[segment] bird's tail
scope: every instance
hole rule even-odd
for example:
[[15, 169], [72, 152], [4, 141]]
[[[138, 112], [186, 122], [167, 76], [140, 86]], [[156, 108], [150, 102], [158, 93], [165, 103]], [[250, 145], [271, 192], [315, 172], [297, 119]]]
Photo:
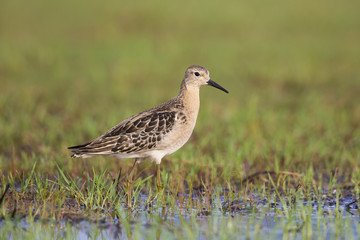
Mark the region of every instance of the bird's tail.
[[80, 145], [69, 147], [68, 148], [73, 154], [72, 153], [71, 158], [84, 157], [86, 157], [86, 152], [87, 154], [86, 147], [92, 142], [90, 142]]

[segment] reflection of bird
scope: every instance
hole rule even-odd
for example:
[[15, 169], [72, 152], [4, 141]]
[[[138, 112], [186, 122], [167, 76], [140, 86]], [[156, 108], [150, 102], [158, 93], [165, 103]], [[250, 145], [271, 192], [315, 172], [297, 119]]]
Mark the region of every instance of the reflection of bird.
[[174, 98], [160, 105], [135, 115], [123, 121], [98, 138], [92, 141], [82, 145], [74, 146], [69, 148], [73, 153], [72, 157], [80, 157], [85, 158], [100, 155], [114, 156], [118, 158], [135, 158], [135, 162], [139, 159], [148, 158], [157, 163], [157, 175], [156, 182], [158, 189], [162, 189], [160, 174], [160, 164], [163, 157], [176, 151], [186, 143], [191, 135], [195, 125], [200, 105], [199, 96], [199, 88], [203, 85], [209, 85], [217, 88], [227, 93], [228, 91], [210, 79], [208, 70], [200, 66], [193, 65], [189, 67], [186, 71], [182, 81], [179, 94]]

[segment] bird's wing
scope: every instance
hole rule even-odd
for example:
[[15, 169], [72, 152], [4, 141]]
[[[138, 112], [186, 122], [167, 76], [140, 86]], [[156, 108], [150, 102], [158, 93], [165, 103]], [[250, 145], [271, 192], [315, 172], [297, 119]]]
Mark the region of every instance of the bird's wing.
[[89, 143], [69, 148], [74, 153], [74, 157], [80, 156], [84, 154], [90, 155], [94, 154], [98, 155], [105, 154], [112, 154], [123, 153], [125, 154], [138, 153], [152, 149], [161, 141], [161, 139], [173, 129], [175, 123], [179, 117], [179, 112], [169, 110], [159, 111], [144, 112], [134, 116], [120, 123], [98, 138]]

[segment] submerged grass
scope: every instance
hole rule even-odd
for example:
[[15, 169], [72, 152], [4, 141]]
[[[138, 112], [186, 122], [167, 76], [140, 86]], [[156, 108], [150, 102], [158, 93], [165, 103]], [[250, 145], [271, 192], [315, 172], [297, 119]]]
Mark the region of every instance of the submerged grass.
[[[215, 238], [314, 238], [325, 239], [342, 237], [358, 239], [359, 233], [359, 216], [358, 207], [360, 175], [359, 163], [360, 153], [360, 49], [359, 45], [360, 33], [359, 2], [350, 0], [343, 2], [313, 1], [268, 3], [257, 1], [230, 1], [220, 4], [210, 1], [166, 3], [159, 1], [149, 3], [109, 1], [105, 4], [94, 1], [63, 1], [58, 3], [39, 0], [30, 5], [22, 1], [5, 1], [0, 9], [0, 195], [0, 235], [14, 238], [77, 237], [103, 238], [112, 236], [134, 238], [158, 237]], [[66, 147], [93, 139], [126, 117], [156, 105], [176, 95], [184, 70], [191, 64], [202, 65], [210, 70], [212, 78], [230, 91], [229, 95], [204, 87], [201, 91], [201, 108], [193, 136], [183, 148], [162, 160], [162, 176], [166, 189], [155, 201], [151, 201], [156, 194], [153, 177], [154, 167], [149, 161], [139, 164], [133, 183], [126, 183], [125, 176], [133, 161], [98, 157], [90, 159], [70, 159]]]
[[[78, 237], [85, 235], [92, 238], [110, 236], [114, 237], [143, 238], [160, 236], [196, 238], [200, 237], [225, 239], [232, 237], [246, 236], [252, 238], [266, 237], [298, 238], [298, 237], [323, 239], [335, 237], [357, 238], [359, 217], [357, 200], [359, 193], [338, 185], [331, 192], [313, 190], [311, 185], [293, 187], [288, 178], [273, 177], [269, 174], [265, 176], [271, 186], [265, 184], [245, 184], [241, 187], [232, 186], [228, 188], [205, 185], [198, 188], [185, 188], [184, 192], [169, 187], [156, 201], [149, 204], [151, 185], [147, 179], [138, 181], [128, 203], [129, 190], [120, 187], [111, 177], [107, 177], [107, 171], [95, 174], [84, 181], [68, 177], [60, 170], [53, 181], [48, 179], [41, 181], [41, 177], [34, 173], [24, 193], [16, 189], [10, 189], [2, 206], [1, 235], [42, 238], [47, 236], [47, 226], [53, 226], [53, 236]], [[299, 177], [301, 183], [303, 178]]]
[[[78, 237], [85, 236], [92, 238], [100, 237], [131, 238], [163, 237], [212, 238], [226, 239], [230, 237], [246, 236], [252, 238], [266, 237], [275, 238], [314, 238], [325, 239], [331, 237], [357, 238], [359, 217], [358, 206], [359, 191], [348, 185], [341, 184], [333, 178], [319, 186], [315, 181], [306, 183], [306, 176], [289, 173], [267, 173], [249, 178], [238, 185], [228, 179], [227, 184], [223, 185], [202, 182], [198, 187], [177, 185], [177, 177], [166, 179], [166, 188], [155, 201], [152, 201], [154, 194], [154, 184], [149, 181], [151, 177], [145, 178], [137, 177], [132, 188], [124, 188], [124, 178], [113, 178], [107, 170], [97, 173], [95, 169], [91, 178], [88, 173], [82, 178], [69, 176], [60, 169], [50, 178], [45, 178], [35, 171], [24, 181], [26, 184], [9, 189], [2, 204], [1, 213], [3, 217], [0, 222], [3, 236], [35, 237], [40, 239], [47, 236], [47, 225], [55, 227], [51, 231], [54, 236]], [[320, 186], [329, 186], [324, 189]]]

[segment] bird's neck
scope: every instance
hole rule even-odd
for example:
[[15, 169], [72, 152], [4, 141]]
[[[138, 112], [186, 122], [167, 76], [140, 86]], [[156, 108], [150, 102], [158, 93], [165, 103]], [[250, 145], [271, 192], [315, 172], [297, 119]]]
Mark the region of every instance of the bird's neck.
[[182, 88], [178, 96], [182, 101], [187, 112], [189, 113], [187, 114], [192, 115], [196, 120], [200, 105], [199, 87], [185, 87], [187, 88]]

